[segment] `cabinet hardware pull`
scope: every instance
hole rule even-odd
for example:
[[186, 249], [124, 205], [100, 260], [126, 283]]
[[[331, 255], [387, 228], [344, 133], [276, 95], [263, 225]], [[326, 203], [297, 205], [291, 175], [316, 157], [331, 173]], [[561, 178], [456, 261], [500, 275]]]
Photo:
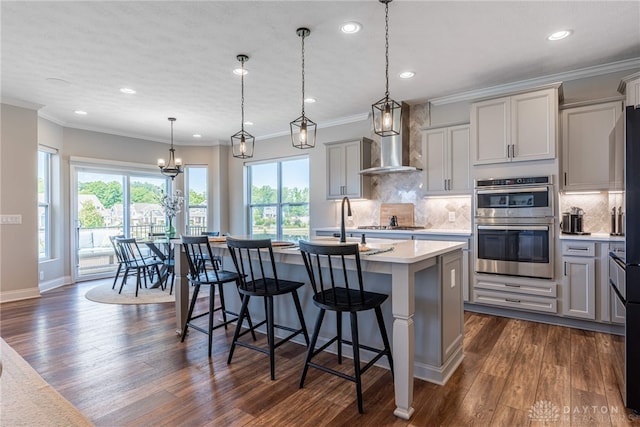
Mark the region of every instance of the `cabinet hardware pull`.
[[589, 251], [589, 248], [585, 247], [568, 247], [568, 250], [575, 251]]
[[521, 300], [515, 299], [505, 298], [505, 300], [506, 302], [521, 303]]
[[564, 172], [564, 185], [567, 185], [567, 172]]
[[564, 269], [563, 275], [566, 276], [567, 276], [567, 274], [566, 265], [567, 265], [566, 260], [563, 264], [563, 271]]
[[509, 287], [520, 288], [521, 286], [522, 285], [514, 284], [507, 284], [509, 283], [505, 284], [505, 286]]

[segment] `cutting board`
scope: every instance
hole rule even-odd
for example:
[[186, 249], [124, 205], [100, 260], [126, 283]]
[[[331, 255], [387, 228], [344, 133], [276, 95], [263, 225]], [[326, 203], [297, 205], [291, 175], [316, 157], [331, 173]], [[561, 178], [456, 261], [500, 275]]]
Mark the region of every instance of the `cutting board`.
[[413, 203], [382, 203], [380, 209], [380, 225], [389, 225], [390, 216], [396, 215], [398, 219], [398, 226], [414, 226], [414, 213], [415, 207]]

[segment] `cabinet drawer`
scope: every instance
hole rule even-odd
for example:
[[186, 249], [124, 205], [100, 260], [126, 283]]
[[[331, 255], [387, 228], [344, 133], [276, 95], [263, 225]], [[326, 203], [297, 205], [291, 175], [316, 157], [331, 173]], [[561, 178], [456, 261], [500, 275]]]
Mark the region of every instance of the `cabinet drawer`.
[[500, 306], [506, 308], [523, 309], [533, 311], [543, 312], [557, 314], [557, 302], [555, 298], [546, 298], [506, 292], [496, 292], [480, 289], [474, 289], [474, 303], [485, 304]]
[[557, 285], [555, 282], [547, 284], [534, 284], [526, 283], [528, 284], [505, 283], [482, 280], [478, 280], [473, 288], [504, 292], [516, 292], [522, 294], [550, 297], [557, 297]]
[[569, 241], [565, 241], [567, 242], [562, 242], [562, 255], [593, 257], [595, 256], [595, 242]]

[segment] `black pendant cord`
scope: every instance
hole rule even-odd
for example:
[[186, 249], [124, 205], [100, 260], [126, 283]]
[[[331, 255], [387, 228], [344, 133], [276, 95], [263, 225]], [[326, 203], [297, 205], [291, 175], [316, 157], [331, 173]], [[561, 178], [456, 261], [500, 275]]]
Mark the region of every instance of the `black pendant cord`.
[[388, 21], [389, 23], [388, 14], [389, 2], [385, 2], [385, 57], [386, 63], [385, 67], [386, 83], [386, 88], [385, 97], [388, 101], [389, 97], [389, 71], [388, 73], [389, 65], [389, 40]]
[[304, 44], [305, 36], [303, 32], [301, 39], [302, 37], [302, 50], [301, 48], [302, 56], [302, 117], [306, 116], [305, 115], [304, 103], [305, 97], [305, 53]]
[[241, 63], [241, 116], [241, 130], [244, 134], [244, 64], [245, 60], [242, 60]]

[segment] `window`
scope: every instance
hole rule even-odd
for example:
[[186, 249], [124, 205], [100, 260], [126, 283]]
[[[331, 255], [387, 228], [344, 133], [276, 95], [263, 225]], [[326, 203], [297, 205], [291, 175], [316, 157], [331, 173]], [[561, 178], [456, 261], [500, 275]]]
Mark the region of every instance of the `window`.
[[207, 167], [203, 166], [187, 166], [185, 173], [185, 183], [186, 193], [185, 197], [187, 232], [188, 234], [195, 235], [199, 234], [203, 231], [207, 231], [208, 176]]
[[52, 155], [50, 152], [38, 150], [38, 177], [37, 181], [38, 201], [38, 242], [39, 258], [42, 259], [50, 258], [51, 246], [51, 167]]
[[309, 238], [309, 162], [308, 157], [253, 164], [248, 167], [249, 187], [249, 206], [250, 228], [249, 233], [252, 237], [263, 238], [270, 238], [280, 240], [295, 241]]

